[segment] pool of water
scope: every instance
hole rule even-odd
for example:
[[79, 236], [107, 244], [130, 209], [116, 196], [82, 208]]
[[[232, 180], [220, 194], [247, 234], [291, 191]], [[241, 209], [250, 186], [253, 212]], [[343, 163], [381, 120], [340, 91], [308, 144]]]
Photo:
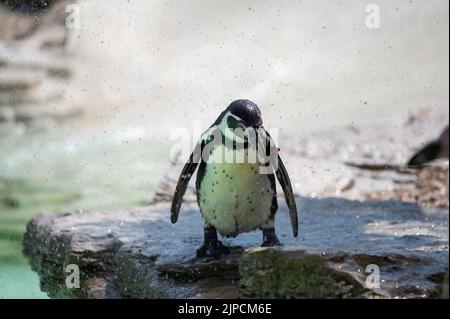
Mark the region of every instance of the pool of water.
[[21, 240], [27, 221], [40, 212], [59, 212], [76, 209], [115, 210], [146, 205], [151, 201], [155, 187], [170, 163], [167, 153], [168, 147], [162, 142], [155, 141], [142, 133], [117, 129], [113, 133], [102, 130], [89, 133], [81, 131], [75, 132], [62, 129], [57, 134], [45, 132], [5, 137], [0, 138], [0, 289], [0, 298], [41, 298], [47, 296], [40, 291], [38, 277], [29, 267], [21, 252]]

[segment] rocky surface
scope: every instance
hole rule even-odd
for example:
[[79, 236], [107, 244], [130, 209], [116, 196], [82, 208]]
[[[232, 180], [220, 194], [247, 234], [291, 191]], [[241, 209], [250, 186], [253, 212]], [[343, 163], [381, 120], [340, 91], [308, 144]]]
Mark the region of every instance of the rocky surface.
[[[261, 234], [257, 232], [242, 235], [234, 239], [224, 239], [225, 244], [235, 247], [233, 254], [221, 260], [197, 260], [192, 257], [202, 240], [202, 223], [195, 203], [185, 203], [177, 225], [171, 225], [168, 217], [169, 203], [159, 203], [142, 210], [111, 213], [87, 212], [75, 212], [58, 215], [44, 214], [35, 217], [28, 225], [24, 241], [24, 250], [34, 270], [39, 273], [43, 290], [53, 297], [149, 297], [191, 298], [212, 296], [273, 297], [439, 297], [448, 261], [448, 209], [422, 209], [414, 205], [391, 202], [361, 202], [334, 198], [316, 199], [298, 197], [297, 202], [300, 210], [301, 234], [297, 240], [292, 237], [285, 205], [281, 205], [276, 226], [281, 240], [287, 247], [282, 249], [243, 250], [260, 246]], [[65, 266], [76, 263], [81, 268], [81, 289], [68, 289], [65, 285]], [[380, 289], [365, 290], [366, 267], [372, 263], [380, 267]]]
[[81, 104], [74, 100], [72, 95], [66, 94], [71, 84], [71, 79], [76, 68], [77, 61], [71, 57], [65, 49], [65, 44], [68, 34], [64, 23], [66, 15], [65, 10], [68, 1], [59, 1], [47, 11], [35, 13], [29, 15], [16, 12], [10, 12], [0, 6], [0, 18], [2, 22], [0, 29], [0, 132], [20, 131], [26, 128], [50, 128], [56, 124], [82, 114]]
[[[284, 248], [258, 248], [261, 243], [261, 232], [243, 234], [233, 239], [223, 239], [224, 243], [232, 247], [232, 254], [219, 260], [199, 260], [194, 258], [196, 248], [202, 243], [202, 224], [192, 187], [188, 190], [178, 223], [172, 226], [169, 219], [170, 200], [181, 166], [176, 164], [161, 183], [152, 204], [143, 209], [115, 212], [70, 212], [57, 215], [47, 213], [39, 215], [29, 222], [23, 243], [25, 254], [41, 279], [42, 289], [52, 297], [119, 298], [218, 298], [231, 297], [254, 298], [434, 298], [442, 296], [444, 279], [448, 270], [448, 161], [437, 162], [421, 170], [411, 170], [401, 165], [418, 145], [425, 142], [434, 132], [423, 118], [420, 124], [410, 123], [395, 129], [375, 127], [361, 129], [347, 128], [327, 134], [319, 133], [305, 137], [286, 137], [282, 150], [286, 165], [292, 176], [299, 211], [300, 235], [297, 239], [292, 237], [287, 210], [281, 195], [276, 227]], [[79, 265], [81, 272], [81, 288], [70, 289], [65, 285], [66, 267], [70, 264]], [[379, 270], [379, 287], [366, 284], [374, 264]], [[418, 137], [413, 142], [406, 139], [414, 134]]]

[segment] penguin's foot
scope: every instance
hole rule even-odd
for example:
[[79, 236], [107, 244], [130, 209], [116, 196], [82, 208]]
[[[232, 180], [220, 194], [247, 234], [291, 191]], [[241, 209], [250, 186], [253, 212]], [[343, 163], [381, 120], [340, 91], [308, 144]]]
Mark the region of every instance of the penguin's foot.
[[229, 248], [223, 245], [221, 241], [219, 241], [217, 237], [217, 233], [216, 229], [212, 226], [207, 225], [204, 229], [204, 243], [201, 247], [197, 249], [197, 258], [212, 257], [218, 259], [222, 255], [231, 253], [230, 252]]
[[223, 255], [227, 255], [230, 253], [230, 249], [226, 246], [220, 241], [218, 240], [214, 240], [216, 241], [205, 242], [201, 247], [197, 249], [197, 256], [198, 258], [211, 257], [218, 259], [219, 258]]
[[279, 246], [283, 246], [279, 240], [275, 233], [275, 229], [274, 228], [270, 228], [268, 229], [262, 229], [263, 235], [263, 245], [262, 243], [261, 247], [268, 247]]

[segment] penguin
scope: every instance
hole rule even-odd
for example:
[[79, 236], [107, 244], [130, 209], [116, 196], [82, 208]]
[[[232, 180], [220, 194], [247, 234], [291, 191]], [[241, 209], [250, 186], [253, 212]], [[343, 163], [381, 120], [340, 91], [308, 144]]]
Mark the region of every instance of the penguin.
[[427, 144], [413, 155], [409, 161], [408, 160], [407, 166], [414, 167], [420, 167], [434, 160], [439, 159], [449, 158], [449, 126], [447, 126], [442, 132], [439, 137], [435, 140]]
[[225, 254], [229, 254], [230, 250], [218, 240], [218, 234], [227, 237], [235, 237], [239, 234], [261, 229], [263, 237], [262, 246], [282, 246], [275, 232], [274, 221], [278, 207], [275, 176], [277, 178], [284, 192], [289, 212], [294, 237], [298, 237], [298, 220], [296, 204], [289, 176], [271, 136], [264, 128], [260, 109], [253, 101], [242, 99], [233, 102], [224, 110], [210, 128], [203, 133], [183, 169], [177, 183], [171, 206], [171, 223], [177, 223], [182, 200], [191, 178], [198, 166], [196, 185], [197, 201], [204, 224], [204, 242], [197, 250], [196, 254], [198, 258], [207, 257], [219, 258]]

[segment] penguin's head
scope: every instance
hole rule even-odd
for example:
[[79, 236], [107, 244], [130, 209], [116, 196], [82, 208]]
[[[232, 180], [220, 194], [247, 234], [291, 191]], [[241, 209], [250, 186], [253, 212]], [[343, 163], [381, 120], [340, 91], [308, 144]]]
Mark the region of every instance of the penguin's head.
[[253, 102], [249, 100], [245, 99], [240, 99], [231, 103], [225, 110], [218, 119], [216, 123], [222, 130], [229, 129], [233, 131], [235, 130], [239, 131], [244, 131], [248, 128], [252, 128], [256, 129], [262, 126], [263, 122], [262, 121], [261, 112], [257, 105]]
[[245, 129], [250, 127], [254, 128], [258, 128], [262, 125], [262, 121], [261, 112], [257, 105], [253, 102], [249, 100], [244, 99], [240, 99], [231, 103], [227, 108], [228, 113], [227, 120], [228, 127], [232, 129], [239, 127]]

